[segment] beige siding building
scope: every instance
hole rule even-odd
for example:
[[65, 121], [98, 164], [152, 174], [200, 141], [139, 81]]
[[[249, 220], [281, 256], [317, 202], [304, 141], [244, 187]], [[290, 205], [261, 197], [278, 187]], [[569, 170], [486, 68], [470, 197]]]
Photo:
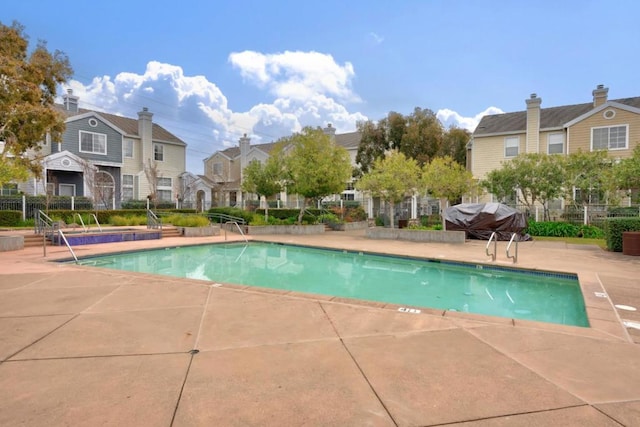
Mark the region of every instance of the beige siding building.
[[[634, 148], [640, 144], [640, 97], [608, 100], [608, 88], [600, 85], [592, 92], [592, 102], [581, 104], [547, 108], [541, 108], [542, 99], [533, 93], [525, 102], [526, 110], [517, 112], [484, 116], [472, 135], [468, 153], [468, 164], [475, 178], [479, 180], [485, 178], [488, 172], [500, 168], [502, 163], [508, 161], [521, 153], [539, 153], [565, 155], [572, 153], [607, 150], [609, 157], [619, 159], [631, 156]], [[492, 195], [485, 195], [481, 201], [491, 201]]]
[[[247, 198], [254, 196], [245, 194], [241, 191], [242, 171], [250, 162], [255, 160], [265, 162], [274, 148], [276, 143], [252, 144], [249, 138], [246, 134], [238, 140], [238, 145], [216, 152], [204, 159], [204, 174], [195, 178], [195, 182], [202, 183], [206, 182], [209, 188], [202, 188], [191, 192], [193, 199], [198, 206], [204, 209], [209, 206], [246, 206]], [[345, 148], [348, 152], [353, 165], [357, 164], [355, 160], [360, 140], [360, 132], [355, 132], [340, 134], [335, 133], [336, 129], [330, 123], [323, 130], [335, 140], [336, 144]], [[275, 197], [282, 206], [296, 207], [298, 203], [297, 198], [283, 192]], [[351, 200], [355, 199], [355, 191], [350, 183], [345, 183], [345, 190], [341, 195], [342, 199]]]

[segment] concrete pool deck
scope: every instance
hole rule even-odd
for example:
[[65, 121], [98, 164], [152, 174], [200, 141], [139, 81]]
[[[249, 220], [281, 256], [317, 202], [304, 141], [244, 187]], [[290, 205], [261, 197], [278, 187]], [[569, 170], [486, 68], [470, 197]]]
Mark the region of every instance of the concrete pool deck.
[[[380, 304], [171, 278], [49, 262], [71, 256], [65, 247], [48, 247], [45, 259], [42, 247], [0, 253], [0, 426], [114, 425], [156, 426], [231, 425], [431, 426], [438, 425], [481, 426], [640, 426], [640, 330], [623, 326], [640, 324], [640, 312], [614, 308], [614, 304], [640, 308], [640, 258], [605, 252], [597, 247], [538, 241], [520, 243], [517, 267], [578, 273], [592, 328], [582, 328], [431, 310], [413, 314]], [[363, 231], [300, 236], [260, 236], [260, 240], [486, 263], [485, 242], [469, 241], [461, 245], [365, 239]], [[226, 241], [224, 235], [78, 246], [74, 249], [79, 257], [110, 252]], [[498, 242], [498, 265], [510, 266], [503, 252], [507, 242]], [[239, 236], [228, 234], [228, 240], [239, 240]]]

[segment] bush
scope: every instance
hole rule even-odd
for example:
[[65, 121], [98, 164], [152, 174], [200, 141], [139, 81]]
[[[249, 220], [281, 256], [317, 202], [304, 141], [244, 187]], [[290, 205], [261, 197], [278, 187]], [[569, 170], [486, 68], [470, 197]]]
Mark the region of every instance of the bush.
[[[300, 212], [300, 209], [269, 209], [269, 217], [272, 217], [283, 220], [289, 220], [289, 218], [294, 218], [294, 224], [297, 220], [298, 216]], [[318, 222], [318, 217], [322, 214], [327, 212], [325, 211], [313, 208], [308, 208], [302, 218], [302, 222], [308, 224], [313, 224]], [[264, 209], [256, 209], [255, 213], [264, 215]]]
[[146, 225], [147, 221], [146, 215], [130, 215], [126, 216], [120, 215], [114, 215], [109, 218], [109, 224], [116, 226], [131, 226]]
[[623, 248], [623, 232], [630, 231], [640, 231], [640, 218], [610, 218], [605, 221], [605, 230], [604, 230], [607, 249], [616, 252], [622, 252]]
[[540, 222], [530, 221], [525, 232], [532, 236], [549, 237], [578, 237], [578, 234], [580, 227], [576, 225], [565, 222]]
[[5, 210], [0, 212], [0, 226], [9, 226], [13, 227], [20, 226], [22, 221], [22, 212], [13, 210]]
[[[253, 213], [239, 208], [229, 207], [216, 207], [208, 210], [208, 213], [215, 213], [227, 215], [242, 218], [247, 224], [251, 221], [253, 217]], [[215, 218], [212, 218], [212, 222], [220, 221]]]
[[596, 239], [600, 239], [604, 238], [604, 231], [599, 227], [591, 225], [583, 225], [579, 227], [578, 235], [577, 237], [589, 238]]
[[318, 216], [317, 219], [319, 222], [326, 223], [341, 224], [345, 222], [341, 219], [334, 213], [325, 213]]
[[169, 223], [175, 226], [180, 227], [205, 227], [211, 225], [209, 219], [204, 216], [198, 215], [185, 215], [176, 214], [163, 218], [163, 223]]

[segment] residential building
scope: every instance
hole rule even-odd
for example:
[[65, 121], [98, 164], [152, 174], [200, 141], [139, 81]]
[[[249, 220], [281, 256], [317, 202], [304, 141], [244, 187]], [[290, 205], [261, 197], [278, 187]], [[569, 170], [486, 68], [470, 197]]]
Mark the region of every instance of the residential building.
[[[511, 159], [521, 153], [539, 153], [563, 155], [579, 152], [586, 152], [598, 150], [607, 150], [609, 156], [615, 159], [630, 157], [635, 146], [640, 145], [640, 97], [608, 100], [608, 88], [600, 84], [592, 92], [592, 102], [541, 109], [542, 99], [534, 93], [525, 101], [526, 109], [522, 111], [484, 116], [473, 133], [469, 146], [467, 165], [476, 179], [484, 179], [488, 172], [500, 168], [502, 163]], [[485, 195], [482, 201], [491, 201], [491, 195]]]
[[[193, 200], [201, 200], [199, 206], [245, 206], [247, 195], [242, 193], [241, 186], [244, 168], [251, 162], [255, 160], [262, 162], [267, 160], [276, 143], [251, 144], [250, 138], [245, 134], [239, 141], [237, 146], [227, 148], [216, 152], [203, 160], [204, 166], [204, 176], [197, 176], [193, 175], [186, 177], [202, 187], [195, 192], [191, 190], [191, 194], [200, 194], [200, 197], [196, 196]], [[352, 164], [356, 164], [355, 160], [360, 140], [360, 132], [336, 134], [336, 129], [329, 123], [323, 130], [334, 139], [337, 145], [344, 147], [349, 154]], [[299, 202], [297, 198], [292, 198], [285, 191], [275, 196], [282, 206], [297, 207]], [[354, 200], [356, 192], [353, 188], [352, 183], [345, 183], [345, 190], [340, 197], [347, 200]]]
[[41, 152], [44, 156], [42, 180], [35, 179], [19, 184], [19, 189], [27, 194], [36, 195], [48, 193], [54, 195], [92, 197], [98, 207], [109, 208], [119, 207], [122, 201], [133, 199], [146, 199], [155, 190], [158, 200], [175, 202], [180, 175], [185, 172], [186, 160], [186, 143], [153, 121], [153, 114], [144, 107], [136, 119], [79, 108], [78, 104], [79, 98], [69, 89], [63, 97], [63, 105], [55, 105], [66, 117], [66, 129], [60, 142], [43, 141]]

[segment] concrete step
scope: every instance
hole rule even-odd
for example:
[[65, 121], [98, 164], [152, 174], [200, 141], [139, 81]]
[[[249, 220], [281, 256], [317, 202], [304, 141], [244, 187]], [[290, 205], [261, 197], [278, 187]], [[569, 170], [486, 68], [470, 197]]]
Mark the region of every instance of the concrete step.
[[168, 226], [163, 226], [162, 231], [162, 238], [176, 237], [180, 237], [181, 236], [180, 232], [176, 227]]
[[[42, 235], [34, 234], [27, 234], [29, 235], [24, 235], [24, 246], [25, 248], [30, 247], [42, 247], [43, 245], [43, 237]], [[52, 246], [52, 243], [48, 240], [46, 240], [47, 247], [48, 246]]]

